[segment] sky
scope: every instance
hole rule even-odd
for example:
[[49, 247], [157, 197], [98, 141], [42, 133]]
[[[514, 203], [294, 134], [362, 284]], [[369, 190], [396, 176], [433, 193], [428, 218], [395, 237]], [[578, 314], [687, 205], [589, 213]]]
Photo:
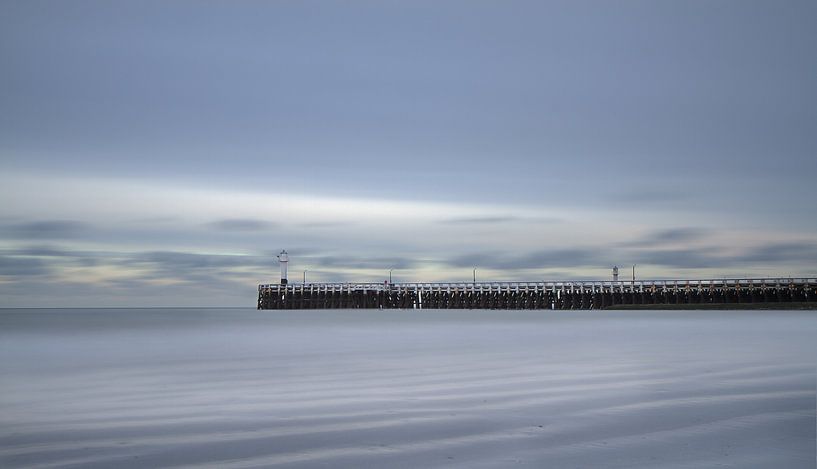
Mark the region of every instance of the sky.
[[471, 281], [475, 267], [477, 280], [608, 280], [614, 264], [628, 277], [664, 279], [817, 276], [817, 3], [810, 1], [284, 1], [103, 1], [0, 2], [0, 306], [254, 306], [257, 284], [280, 280], [276, 254], [285, 248], [290, 254], [290, 281], [384, 281], [392, 270], [393, 281]]

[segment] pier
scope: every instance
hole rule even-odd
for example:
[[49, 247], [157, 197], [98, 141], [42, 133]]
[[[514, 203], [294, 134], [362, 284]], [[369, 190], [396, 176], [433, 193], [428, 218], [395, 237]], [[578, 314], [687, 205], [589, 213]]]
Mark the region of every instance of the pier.
[[603, 309], [621, 305], [664, 305], [735, 304], [772, 303], [817, 303], [817, 278], [757, 278], [747, 279], [601, 281], [528, 282], [397, 283], [339, 283], [263, 284], [258, 286], [257, 308], [265, 310], [296, 309], [438, 309], [576, 310]]

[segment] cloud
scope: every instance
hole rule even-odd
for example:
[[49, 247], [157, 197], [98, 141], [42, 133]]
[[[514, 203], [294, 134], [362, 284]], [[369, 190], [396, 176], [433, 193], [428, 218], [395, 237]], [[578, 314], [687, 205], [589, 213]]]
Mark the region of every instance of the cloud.
[[[656, 266], [671, 269], [719, 269], [748, 264], [754, 265], [781, 266], [797, 263], [817, 263], [817, 244], [806, 242], [790, 242], [769, 244], [746, 248], [741, 252], [728, 252], [721, 246], [704, 246], [696, 248], [686, 248], [670, 249], [647, 247], [643, 249], [634, 248], [624, 249], [607, 249], [600, 247], [573, 248], [535, 251], [519, 255], [512, 255], [500, 252], [474, 253], [450, 257], [444, 263], [455, 268], [479, 267], [501, 270], [557, 268], [563, 269], [592, 266], [604, 267], [616, 264], [620, 266], [633, 264]], [[704, 235], [705, 231], [696, 229], [678, 229], [658, 232], [648, 237], [654, 247], [660, 241], [688, 241], [697, 239]]]
[[484, 267], [495, 269], [528, 269], [558, 267], [574, 267], [592, 265], [602, 266], [607, 264], [603, 251], [598, 248], [577, 248], [573, 249], [560, 249], [535, 251], [519, 256], [508, 255], [497, 252], [475, 253], [452, 257], [445, 262], [450, 266], [463, 268], [471, 266]]
[[668, 242], [689, 241], [701, 238], [708, 232], [702, 228], [685, 227], [683, 228], [677, 228], [664, 230], [653, 233], [651, 237], [647, 237], [647, 241], [652, 240], [656, 242]]
[[150, 252], [129, 253], [108, 261], [120, 271], [129, 272], [126, 277], [142, 281], [155, 281], [180, 283], [194, 283], [220, 290], [225, 282], [243, 282], [249, 284], [246, 278], [258, 278], [264, 273], [274, 272], [277, 267], [269, 258], [254, 255], [212, 254], [191, 253], [172, 251], [154, 251]]
[[258, 256], [248, 255], [204, 254], [170, 251], [155, 251], [133, 254], [126, 258], [125, 264], [148, 264], [162, 269], [173, 270], [218, 269], [224, 268], [257, 266], [269, 264], [271, 260]]
[[308, 222], [299, 224], [299, 226], [306, 228], [336, 228], [354, 226], [356, 223], [349, 221], [328, 221], [322, 222]]
[[772, 243], [750, 248], [748, 252], [739, 257], [740, 262], [755, 263], [802, 262], [810, 262], [817, 263], [817, 243], [809, 242], [788, 242], [784, 243]]
[[112, 257], [116, 254], [95, 251], [73, 250], [64, 249], [59, 247], [44, 245], [39, 246], [29, 246], [9, 249], [5, 249], [0, 252], [13, 256], [22, 256], [34, 258], [49, 265], [54, 268], [59, 264], [86, 267], [96, 266], [102, 263], [104, 257]]
[[49, 273], [50, 270], [45, 262], [36, 258], [26, 257], [0, 256], [0, 276], [11, 276], [9, 277], [43, 275]]
[[516, 222], [559, 222], [563, 220], [555, 217], [521, 216], [501, 215], [495, 215], [493, 216], [454, 217], [441, 219], [438, 223], [454, 225], [479, 225], [498, 224]]
[[817, 244], [809, 242], [788, 242], [784, 243], [770, 243], [744, 248], [742, 252], [725, 254], [722, 246], [713, 246], [690, 249], [653, 249], [637, 250], [632, 252], [633, 263], [658, 265], [674, 268], [697, 269], [724, 268], [742, 265], [766, 266], [784, 268], [793, 264], [817, 263]]
[[30, 246], [13, 249], [5, 249], [2, 251], [11, 255], [22, 256], [45, 257], [72, 257], [76, 255], [77, 251], [71, 251], [51, 246], [44, 245], [42, 246]]
[[620, 244], [621, 246], [632, 247], [649, 247], [677, 243], [687, 243], [705, 238], [711, 231], [702, 228], [694, 227], [679, 227], [663, 230], [655, 231], [639, 238], [637, 240], [625, 242]]
[[660, 203], [680, 202], [689, 199], [689, 194], [682, 191], [665, 188], [637, 188], [637, 189], [615, 192], [609, 197], [611, 201], [616, 202], [629, 202], [627, 203], [637, 202], [641, 204], [648, 204], [652, 205]]
[[5, 231], [13, 238], [22, 239], [68, 239], [75, 238], [91, 230], [90, 226], [81, 222], [69, 220], [41, 220], [36, 221], [11, 225], [7, 227]]
[[704, 248], [700, 249], [669, 249], [647, 250], [639, 250], [632, 253], [629, 257], [634, 264], [647, 265], [657, 265], [674, 268], [719, 268], [733, 265], [735, 261], [733, 257], [722, 256], [715, 253], [719, 251], [712, 248]]
[[519, 217], [509, 216], [485, 216], [481, 217], [457, 217], [440, 220], [441, 223], [448, 224], [489, 224], [502, 223], [521, 220]]
[[223, 219], [210, 223], [209, 226], [224, 231], [237, 231], [244, 232], [265, 230], [276, 226], [276, 224], [274, 223], [261, 220], [251, 219]]
[[394, 269], [409, 269], [414, 267], [417, 261], [411, 258], [396, 256], [373, 257], [369, 258], [361, 257], [353, 258], [349, 257], [327, 256], [320, 257], [308, 258], [303, 263], [307, 263], [326, 268], [337, 267], [335, 268], [360, 269], [379, 269], [383, 270]]

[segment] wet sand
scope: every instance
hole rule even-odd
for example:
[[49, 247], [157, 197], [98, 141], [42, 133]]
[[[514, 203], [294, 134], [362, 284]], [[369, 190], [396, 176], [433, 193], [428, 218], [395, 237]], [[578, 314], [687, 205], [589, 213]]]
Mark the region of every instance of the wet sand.
[[0, 467], [534, 467], [689, 468], [696, 467], [815, 467], [817, 315], [807, 311], [529, 311], [347, 311], [161, 310], [0, 310]]

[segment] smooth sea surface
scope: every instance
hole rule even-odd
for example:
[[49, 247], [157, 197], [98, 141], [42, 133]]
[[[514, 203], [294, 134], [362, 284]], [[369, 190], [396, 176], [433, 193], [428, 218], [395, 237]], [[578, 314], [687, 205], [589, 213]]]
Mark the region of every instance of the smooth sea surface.
[[404, 467], [502, 468], [506, 467], [611, 468], [815, 468], [817, 360], [817, 311], [382, 311], [372, 310], [258, 311], [250, 309], [32, 309], [0, 311], [0, 467], [79, 467], [88, 468], [169, 467]]

